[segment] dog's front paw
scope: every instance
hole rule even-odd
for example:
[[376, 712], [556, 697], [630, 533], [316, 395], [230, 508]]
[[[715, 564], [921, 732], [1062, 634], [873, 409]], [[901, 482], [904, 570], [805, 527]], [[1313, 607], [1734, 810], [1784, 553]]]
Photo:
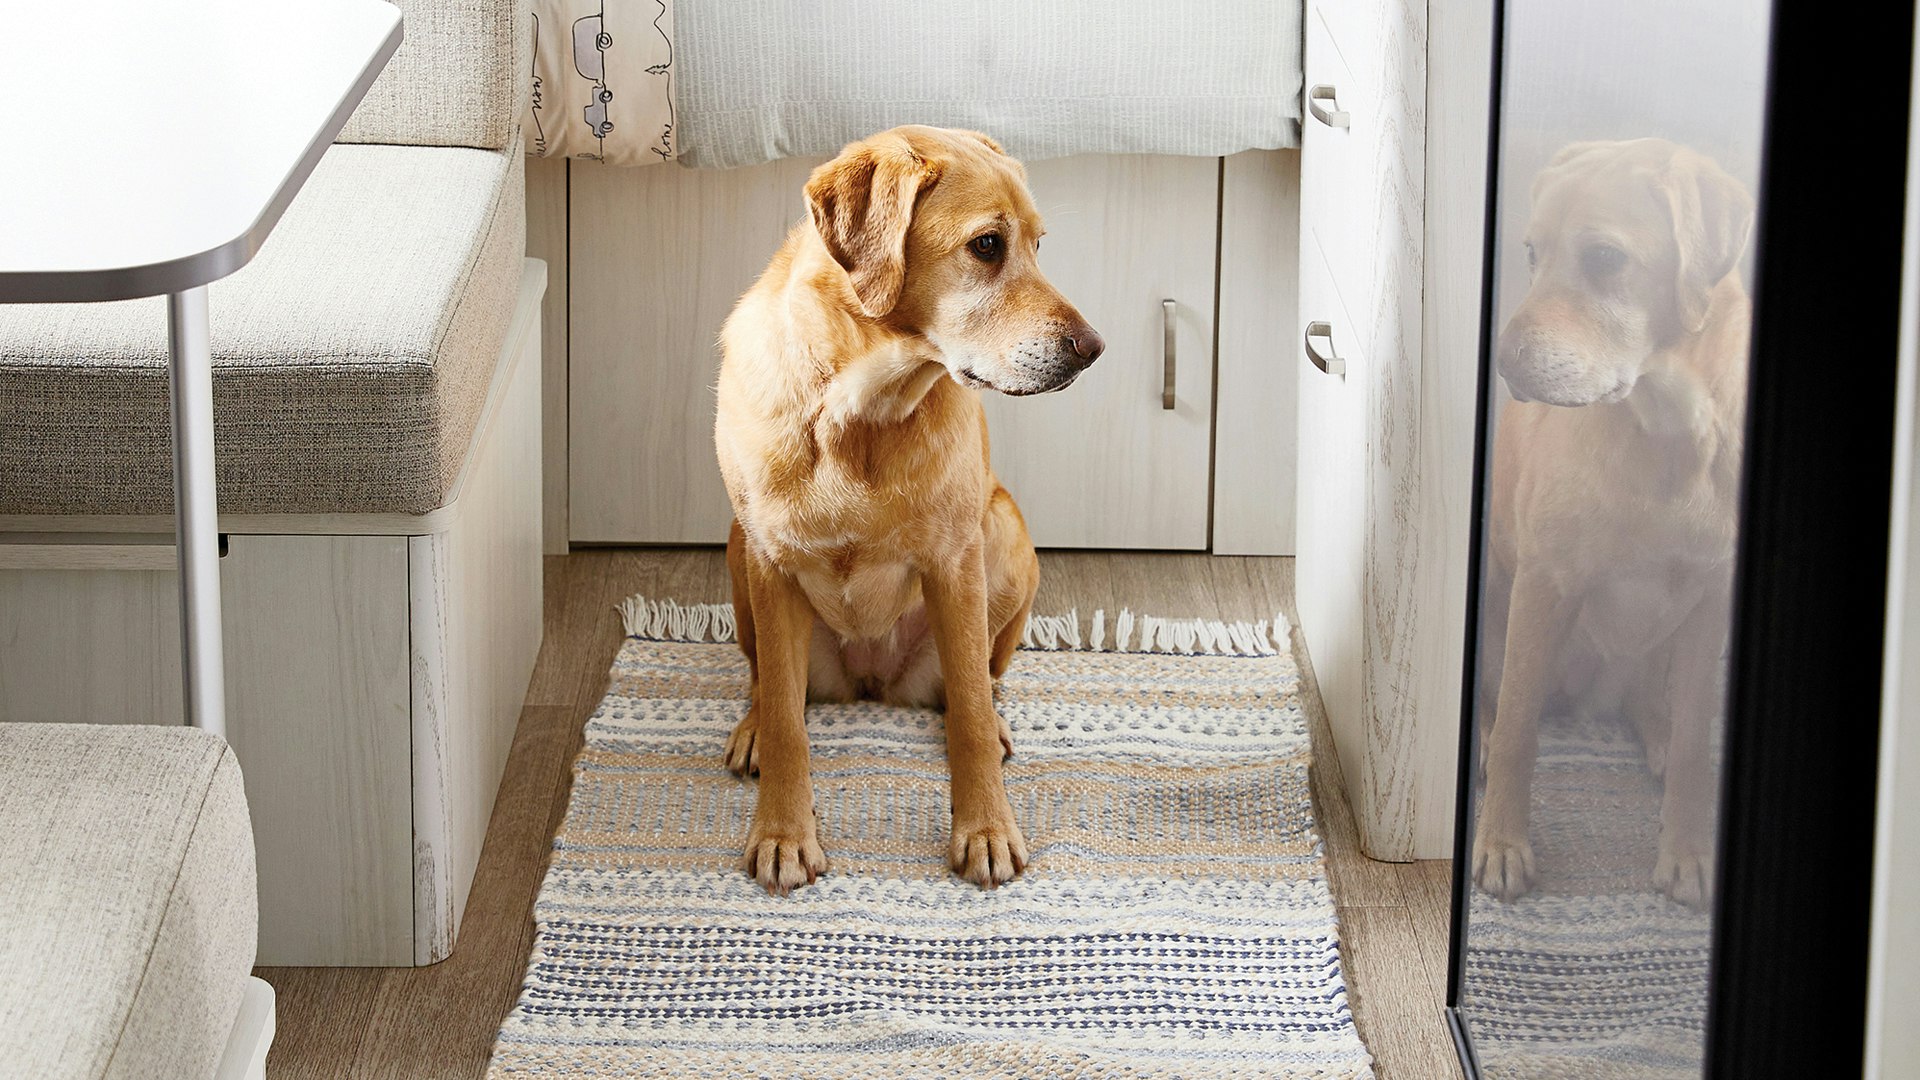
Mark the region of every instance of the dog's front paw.
[[758, 723], [757, 708], [750, 708], [728, 738], [722, 755], [728, 769], [737, 776], [757, 775], [759, 771]]
[[995, 812], [966, 820], [956, 816], [953, 824], [950, 858], [951, 868], [966, 880], [988, 889], [1009, 881], [1026, 867], [1028, 860], [1027, 843], [1004, 800]]
[[1486, 892], [1504, 901], [1513, 901], [1531, 889], [1535, 876], [1534, 858], [1530, 843], [1524, 836], [1516, 838], [1491, 835], [1488, 830], [1482, 829], [1476, 838], [1474, 853], [1474, 877], [1477, 884]]
[[1654, 884], [1675, 901], [1691, 908], [1702, 909], [1710, 902], [1712, 893], [1712, 870], [1710, 845], [1698, 842], [1693, 837], [1683, 838], [1676, 835], [1676, 830], [1662, 828], [1654, 873]]
[[827, 870], [827, 862], [818, 840], [817, 827], [811, 816], [798, 825], [769, 824], [756, 813], [740, 866], [770, 893], [785, 896], [793, 889], [813, 882]]

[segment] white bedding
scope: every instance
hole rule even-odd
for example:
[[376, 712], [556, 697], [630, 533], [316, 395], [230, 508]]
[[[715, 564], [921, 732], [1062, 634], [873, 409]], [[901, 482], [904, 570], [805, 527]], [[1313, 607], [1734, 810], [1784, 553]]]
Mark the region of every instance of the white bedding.
[[1302, 6], [1283, 0], [1187, 0], [1156, 3], [1082, 0], [535, 0], [534, 100], [526, 127], [529, 152], [638, 164], [674, 159], [694, 167], [735, 167], [791, 156], [828, 155], [850, 140], [905, 122], [967, 127], [989, 132], [1017, 156], [1035, 159], [1082, 153], [1220, 154], [1299, 145]]

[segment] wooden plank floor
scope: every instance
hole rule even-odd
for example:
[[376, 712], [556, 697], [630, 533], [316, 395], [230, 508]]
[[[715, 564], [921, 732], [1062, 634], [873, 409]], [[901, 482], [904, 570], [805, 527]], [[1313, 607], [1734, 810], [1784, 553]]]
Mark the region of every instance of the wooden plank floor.
[[[495, 807], [455, 953], [439, 965], [417, 969], [259, 968], [278, 993], [278, 1032], [268, 1064], [272, 1080], [474, 1080], [484, 1075], [494, 1033], [515, 999], [532, 938], [531, 908], [568, 795], [571, 760], [581, 744], [583, 722], [597, 704], [623, 633], [613, 605], [634, 592], [689, 601], [725, 600], [729, 591], [724, 559], [717, 549], [592, 550], [547, 558], [545, 638]], [[1441, 862], [1388, 865], [1362, 857], [1325, 719], [1309, 672], [1305, 696], [1317, 750], [1312, 779], [1341, 926], [1350, 996], [1362, 1035], [1374, 1055], [1379, 1080], [1452, 1080], [1460, 1075], [1440, 1016], [1448, 933], [1448, 866]], [[1061, 552], [1044, 554], [1038, 613], [1130, 608], [1150, 614], [1248, 620], [1293, 613], [1292, 560], [1167, 554]]]

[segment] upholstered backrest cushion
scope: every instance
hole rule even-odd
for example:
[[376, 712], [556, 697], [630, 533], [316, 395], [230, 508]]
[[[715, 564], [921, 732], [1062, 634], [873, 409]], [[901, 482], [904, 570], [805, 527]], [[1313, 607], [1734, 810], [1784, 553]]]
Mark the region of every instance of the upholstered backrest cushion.
[[532, 30], [527, 0], [394, 0], [403, 13], [403, 42], [348, 123], [338, 142], [504, 148], [514, 136], [530, 80]]

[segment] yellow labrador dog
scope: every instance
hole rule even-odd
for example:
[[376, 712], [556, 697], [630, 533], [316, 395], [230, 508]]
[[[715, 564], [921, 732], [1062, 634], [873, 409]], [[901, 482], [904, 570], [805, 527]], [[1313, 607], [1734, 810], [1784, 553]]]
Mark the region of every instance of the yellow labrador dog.
[[1495, 362], [1514, 399], [1500, 413], [1493, 456], [1480, 715], [1494, 718], [1482, 745], [1486, 785], [1476, 831], [1474, 873], [1483, 889], [1508, 900], [1530, 889], [1536, 872], [1527, 827], [1541, 710], [1556, 692], [1589, 712], [1627, 714], [1640, 734], [1652, 772], [1664, 780], [1655, 882], [1677, 901], [1700, 906], [1711, 894], [1713, 786], [1708, 758], [1711, 729], [1722, 709], [1751, 307], [1736, 269], [1754, 216], [1751, 196], [1712, 160], [1668, 141], [1643, 140], [1570, 144], [1536, 178], [1526, 239], [1531, 289], [1500, 335]]
[[872, 698], [913, 706], [944, 703], [952, 798], [951, 866], [968, 880], [990, 888], [1023, 870], [1028, 850], [1003, 788], [1002, 760], [1012, 750], [1009, 730], [995, 710], [992, 688], [1019, 643], [1038, 582], [1038, 562], [1019, 510], [991, 470], [980, 389], [1022, 396], [1064, 389], [1102, 353], [1102, 339], [1041, 273], [1036, 260], [1043, 228], [1020, 165], [984, 134], [905, 126], [856, 143], [813, 173], [805, 192], [809, 211], [724, 325], [715, 435], [719, 463], [736, 515], [727, 549], [740, 639], [752, 672], [750, 707], [724, 749], [730, 769], [759, 774], [758, 801], [742, 864], [767, 890], [783, 893], [814, 880], [827, 866], [818, 838], [803, 712], [806, 701]]

